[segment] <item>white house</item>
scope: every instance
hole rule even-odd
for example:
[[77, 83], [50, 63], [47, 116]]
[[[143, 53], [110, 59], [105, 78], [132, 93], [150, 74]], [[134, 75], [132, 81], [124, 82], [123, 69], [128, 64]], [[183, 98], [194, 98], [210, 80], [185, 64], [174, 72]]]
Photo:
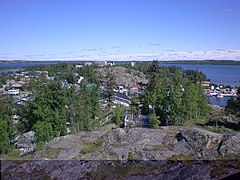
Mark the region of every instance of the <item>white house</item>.
[[82, 65], [75, 65], [76, 68], [82, 68], [84, 66]]
[[8, 94], [11, 95], [15, 95], [19, 94], [19, 89], [10, 89], [12, 90], [8, 90]]
[[129, 98], [126, 94], [118, 93], [116, 93], [113, 98], [113, 103], [118, 104], [120, 104], [124, 106], [129, 107], [131, 103], [130, 99]]
[[77, 81], [77, 82], [79, 85], [84, 78], [83, 76], [80, 76], [78, 80]]

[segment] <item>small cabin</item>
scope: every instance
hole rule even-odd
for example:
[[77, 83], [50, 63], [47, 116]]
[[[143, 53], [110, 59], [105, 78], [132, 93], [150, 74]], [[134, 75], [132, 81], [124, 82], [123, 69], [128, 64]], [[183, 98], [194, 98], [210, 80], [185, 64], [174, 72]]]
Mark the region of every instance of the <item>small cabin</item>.
[[33, 131], [28, 131], [30, 132], [27, 132], [23, 134], [18, 136], [14, 139], [16, 147], [20, 152], [20, 155], [26, 154], [32, 152], [36, 149], [36, 138], [35, 134], [37, 134]]

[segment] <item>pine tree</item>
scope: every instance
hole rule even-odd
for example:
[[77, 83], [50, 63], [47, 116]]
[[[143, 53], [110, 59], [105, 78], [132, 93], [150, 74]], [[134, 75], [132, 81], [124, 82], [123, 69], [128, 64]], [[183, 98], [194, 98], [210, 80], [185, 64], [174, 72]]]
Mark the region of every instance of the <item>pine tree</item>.
[[150, 120], [150, 127], [156, 129], [158, 129], [160, 126], [160, 121], [158, 116], [154, 113], [152, 115], [151, 113]]

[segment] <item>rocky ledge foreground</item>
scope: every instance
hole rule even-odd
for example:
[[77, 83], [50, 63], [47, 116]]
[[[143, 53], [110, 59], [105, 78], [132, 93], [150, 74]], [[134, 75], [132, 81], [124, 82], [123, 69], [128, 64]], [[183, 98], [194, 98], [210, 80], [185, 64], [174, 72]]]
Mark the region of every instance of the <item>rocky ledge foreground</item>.
[[3, 179], [12, 179], [25, 178], [27, 179], [36, 178], [40, 179], [45, 178], [52, 179], [56, 178], [61, 179], [77, 179], [81, 178], [92, 179], [100, 178], [109, 179], [159, 179], [163, 178], [172, 179], [206, 179], [219, 178], [240, 171], [240, 133], [232, 133], [220, 134], [197, 128], [175, 127], [163, 127], [159, 130], [151, 129], [138, 128], [128, 129], [113, 129], [107, 132], [102, 131], [86, 132], [55, 138], [41, 149], [34, 153], [34, 159], [26, 162], [4, 161], [2, 163]]
[[158, 160], [181, 159], [185, 156], [185, 159], [206, 160], [223, 159], [221, 158], [233, 159], [240, 158], [240, 133], [232, 133], [220, 134], [211, 132], [203, 129], [197, 128], [173, 127], [162, 127], [162, 129], [149, 129], [143, 128], [121, 129], [122, 128], [114, 129], [108, 132], [99, 131], [89, 132], [82, 132], [78, 134], [59, 137], [54, 139], [43, 148], [35, 153], [34, 159], [50, 159], [73, 160]]

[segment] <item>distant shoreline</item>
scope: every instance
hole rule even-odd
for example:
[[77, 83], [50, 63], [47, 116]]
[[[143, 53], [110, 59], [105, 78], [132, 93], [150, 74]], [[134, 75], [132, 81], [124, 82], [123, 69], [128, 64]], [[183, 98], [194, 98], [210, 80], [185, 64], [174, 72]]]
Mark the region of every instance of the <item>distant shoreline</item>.
[[182, 60], [180, 61], [160, 61], [161, 63], [168, 64], [185, 64], [200, 65], [240, 65], [240, 61], [226, 60]]
[[[169, 61], [169, 60], [167, 61], [159, 61], [160, 63], [165, 64], [184, 64], [201, 65], [240, 65], [240, 61], [230, 60], [175, 60]], [[35, 61], [23, 60], [0, 60], [0, 64], [10, 64], [27, 63], [37, 64], [46, 63], [60, 63], [69, 62], [73, 63], [86, 62], [98, 62], [96, 61], [78, 60], [48, 60], [50, 61], [45, 60], [43, 61], [39, 60]], [[131, 62], [131, 61], [114, 61], [112, 62], [124, 63]], [[150, 61], [138, 61], [134, 60], [132, 61], [138, 62], [152, 62]]]

